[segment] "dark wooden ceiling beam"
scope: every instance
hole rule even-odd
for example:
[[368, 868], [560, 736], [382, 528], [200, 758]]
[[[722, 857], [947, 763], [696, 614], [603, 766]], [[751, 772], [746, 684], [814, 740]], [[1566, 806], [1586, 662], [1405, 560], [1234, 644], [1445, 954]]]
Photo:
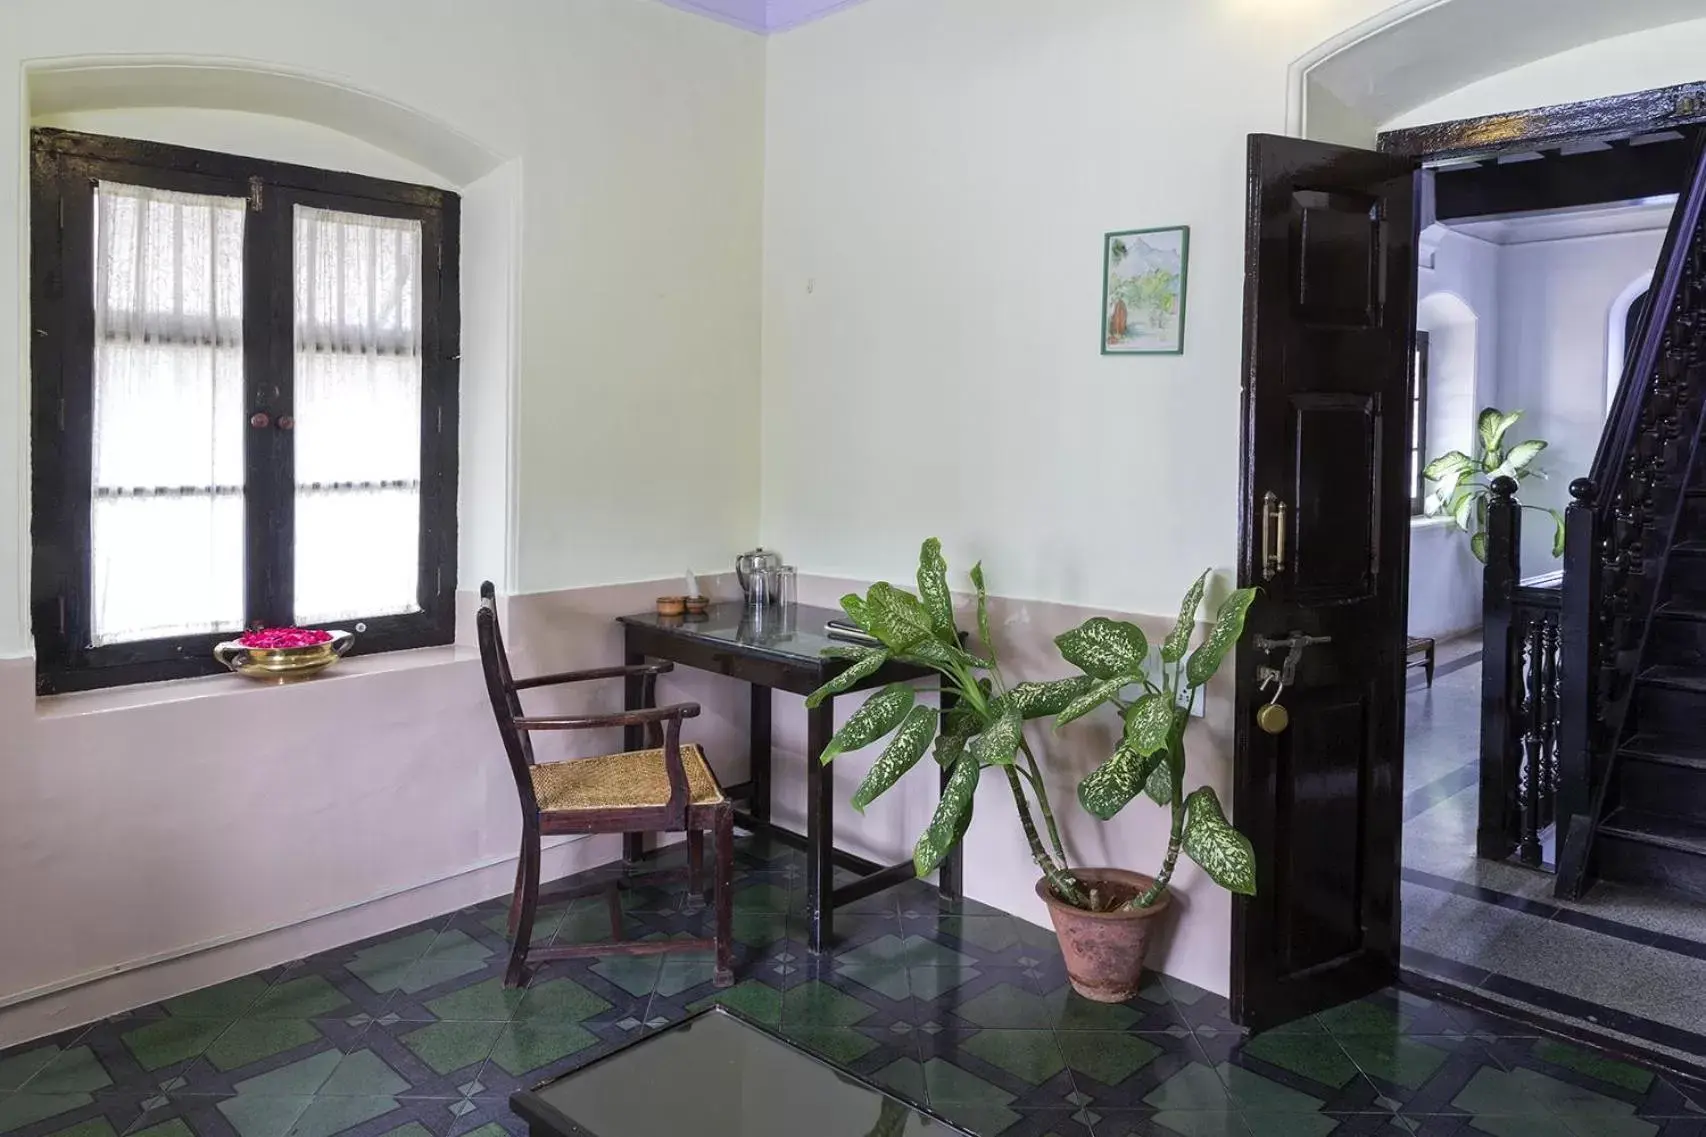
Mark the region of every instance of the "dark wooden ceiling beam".
[[1593, 206], [1680, 193], [1689, 177], [1693, 147], [1685, 141], [1673, 142], [1564, 155], [1551, 152], [1539, 160], [1487, 164], [1471, 168], [1444, 169], [1435, 172], [1436, 213], [1441, 222], [1524, 212]]

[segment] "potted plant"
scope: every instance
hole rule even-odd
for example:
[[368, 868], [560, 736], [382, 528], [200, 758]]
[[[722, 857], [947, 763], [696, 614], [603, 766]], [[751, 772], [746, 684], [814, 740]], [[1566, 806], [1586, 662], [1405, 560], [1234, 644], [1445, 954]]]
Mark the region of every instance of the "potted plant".
[[[842, 600], [847, 616], [881, 646], [829, 649], [852, 664], [808, 699], [809, 707], [856, 685], [893, 658], [931, 668], [942, 677], [942, 710], [919, 704], [914, 687], [894, 683], [869, 698], [830, 740], [821, 761], [890, 739], [852, 798], [861, 812], [934, 748], [936, 760], [951, 772], [934, 816], [914, 847], [914, 865], [921, 877], [934, 870], [970, 827], [976, 788], [986, 770], [997, 770], [1009, 787], [1022, 830], [1042, 878], [1037, 887], [1052, 915], [1074, 987], [1091, 999], [1120, 1002], [1136, 993], [1151, 921], [1168, 907], [1167, 888], [1181, 850], [1226, 888], [1253, 894], [1254, 868], [1250, 844], [1228, 824], [1216, 795], [1208, 786], [1184, 796], [1184, 734], [1196, 693], [1215, 674], [1240, 635], [1254, 590], [1238, 590], [1222, 605], [1211, 633], [1194, 651], [1189, 650], [1207, 574], [1192, 587], [1175, 628], [1161, 647], [1159, 674], [1148, 675], [1148, 641], [1136, 625], [1098, 617], [1056, 639], [1061, 652], [1082, 674], [1050, 682], [1006, 683], [990, 629], [982, 565], [971, 570], [981, 655], [968, 651], [957, 623], [939, 540], [923, 544], [915, 594], [882, 582]], [[1023, 731], [1026, 722], [1054, 717], [1057, 729], [1111, 703], [1125, 718], [1120, 746], [1080, 786], [1080, 799], [1092, 813], [1106, 819], [1144, 790], [1174, 811], [1168, 854], [1157, 876], [1071, 865], [1038, 759]]]
[[[1505, 448], [1503, 439], [1507, 432], [1524, 416], [1521, 410], [1506, 413], [1489, 406], [1478, 414], [1476, 455], [1472, 456], [1453, 450], [1434, 459], [1423, 469], [1423, 477], [1433, 485], [1423, 506], [1426, 517], [1446, 516], [1462, 531], [1469, 534], [1472, 554], [1481, 562], [1486, 563], [1487, 532], [1487, 501], [1494, 480], [1508, 476], [1520, 482], [1531, 477], [1545, 478], [1547, 474], [1532, 465], [1550, 443], [1536, 438]], [[1566, 525], [1562, 512], [1535, 506], [1521, 507], [1546, 513], [1554, 523], [1553, 557], [1562, 557]]]

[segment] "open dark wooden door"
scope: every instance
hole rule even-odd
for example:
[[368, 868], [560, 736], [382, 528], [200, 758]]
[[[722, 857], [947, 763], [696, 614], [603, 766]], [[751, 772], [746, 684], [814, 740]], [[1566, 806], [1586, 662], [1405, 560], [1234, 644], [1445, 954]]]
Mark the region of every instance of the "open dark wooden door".
[[[1416, 163], [1410, 159], [1281, 137], [1252, 136], [1250, 143], [1240, 584], [1262, 587], [1238, 661], [1234, 816], [1257, 852], [1258, 894], [1234, 910], [1233, 1015], [1257, 1030], [1366, 994], [1396, 979], [1398, 960], [1403, 721], [1403, 657], [1410, 513], [1408, 385], [1415, 312]], [[1278, 701], [1289, 713], [1289, 726], [1273, 734], [1256, 725], [1274, 691], [1258, 689], [1263, 668], [1282, 670], [1289, 647], [1263, 645], [1295, 635], [1330, 641], [1308, 643]]]

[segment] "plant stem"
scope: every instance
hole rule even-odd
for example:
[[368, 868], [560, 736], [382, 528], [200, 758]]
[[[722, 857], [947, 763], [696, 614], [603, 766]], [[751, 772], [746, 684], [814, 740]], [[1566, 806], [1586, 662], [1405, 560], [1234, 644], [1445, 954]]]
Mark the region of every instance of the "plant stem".
[[1172, 817], [1168, 848], [1160, 871], [1149, 889], [1130, 903], [1129, 907], [1146, 909], [1157, 903], [1168, 887], [1176, 866], [1182, 845], [1185, 817], [1183, 786], [1184, 763], [1182, 730], [1177, 730], [1169, 740], [1168, 762], [1172, 787]]
[[1044, 848], [1024, 794], [1020, 774], [1014, 766], [1007, 766], [1006, 772], [1020, 819], [1035, 862], [1059, 897], [1075, 907], [1087, 907], [1087, 901], [1078, 884], [1065, 869], [1054, 862]]
[[1039, 764], [1027, 741], [1021, 734], [1020, 748], [1025, 756], [1030, 772], [1030, 777], [1053, 849], [1063, 868], [1067, 867], [1069, 862], [1046, 789], [1043, 782]]

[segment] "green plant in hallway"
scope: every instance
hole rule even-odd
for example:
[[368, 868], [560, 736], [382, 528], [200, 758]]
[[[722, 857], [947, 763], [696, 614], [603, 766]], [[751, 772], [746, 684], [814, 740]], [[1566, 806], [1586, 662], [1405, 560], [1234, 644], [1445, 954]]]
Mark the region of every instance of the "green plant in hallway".
[[[1037, 888], [1059, 932], [1074, 986], [1089, 998], [1120, 1002], [1136, 993], [1150, 920], [1167, 908], [1167, 886], [1180, 850], [1197, 861], [1220, 883], [1239, 892], [1254, 892], [1254, 860], [1249, 843], [1230, 826], [1211, 788], [1184, 796], [1184, 734], [1194, 699], [1240, 638], [1254, 590], [1238, 590], [1222, 605], [1210, 635], [1193, 651], [1189, 650], [1208, 573], [1194, 585], [1176, 626], [1160, 649], [1161, 667], [1154, 680], [1147, 673], [1149, 644], [1137, 625], [1098, 617], [1056, 639], [1057, 647], [1083, 674], [1049, 682], [1006, 682], [991, 629], [986, 584], [980, 564], [970, 572], [981, 655], [968, 651], [956, 617], [939, 540], [931, 537], [922, 547], [915, 594], [882, 581], [842, 600], [847, 616], [881, 646], [830, 648], [851, 665], [807, 699], [809, 707], [855, 686], [894, 660], [930, 668], [941, 677], [942, 710], [918, 703], [916, 689], [901, 682], [884, 687], [853, 714], [827, 745], [821, 761], [889, 740], [852, 798], [861, 812], [891, 787], [932, 748], [947, 777], [934, 817], [914, 847], [914, 868], [921, 877], [934, 870], [970, 828], [976, 790], [986, 770], [1006, 781], [1028, 848], [1042, 878]], [[1072, 867], [1038, 756], [1023, 732], [1026, 722], [1051, 718], [1063, 726], [1111, 702], [1120, 707], [1126, 724], [1119, 750], [1086, 779], [1080, 798], [1097, 816], [1110, 817], [1154, 779], [1153, 797], [1176, 804], [1173, 836], [1161, 875]]]
[[[1481, 410], [1477, 424], [1476, 452], [1473, 456], [1453, 450], [1430, 461], [1422, 473], [1432, 485], [1424, 507], [1426, 516], [1448, 516], [1458, 528], [1470, 535], [1471, 551], [1481, 563], [1486, 563], [1487, 532], [1487, 502], [1494, 479], [1508, 476], [1520, 482], [1533, 477], [1544, 479], [1546, 473], [1532, 465], [1550, 443], [1535, 438], [1506, 447], [1503, 439], [1524, 414], [1520, 410], [1507, 413], [1491, 407]], [[1522, 507], [1547, 514], [1554, 523], [1553, 557], [1562, 557], [1564, 541], [1564, 517], [1560, 511], [1533, 506]]]

